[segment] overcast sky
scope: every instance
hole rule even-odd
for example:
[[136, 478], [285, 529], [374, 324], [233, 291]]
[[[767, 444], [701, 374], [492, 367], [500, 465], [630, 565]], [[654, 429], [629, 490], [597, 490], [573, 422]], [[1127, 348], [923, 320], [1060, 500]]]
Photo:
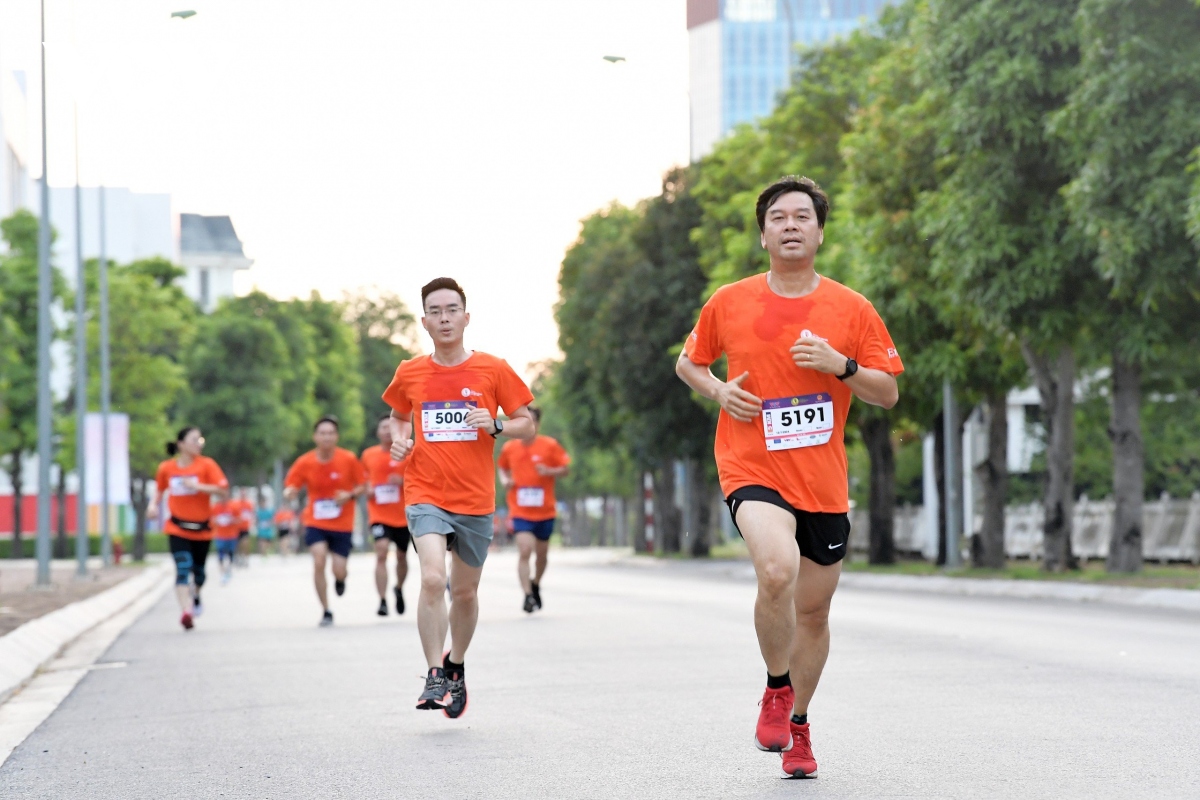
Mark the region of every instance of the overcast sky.
[[[687, 44], [684, 0], [115, 0], [47, 0], [51, 183], [65, 186], [73, 181], [72, 105], [78, 100], [82, 182], [172, 194], [174, 211], [230, 215], [254, 264], [239, 289], [256, 286], [280, 298], [375, 285], [400, 293], [415, 309], [421, 284], [438, 275], [456, 276], [466, 288], [473, 317], [466, 344], [507, 358], [518, 369], [558, 353], [552, 313], [561, 256], [577, 235], [579, 219], [615, 199], [628, 204], [658, 191], [662, 172], [688, 159]], [[33, 0], [0, 0], [0, 42], [6, 64], [26, 66], [30, 91], [30, 144], [37, 143], [37, 3]], [[185, 22], [168, 16], [180, 8], [199, 12]], [[604, 55], [624, 55], [628, 63], [607, 64]]]

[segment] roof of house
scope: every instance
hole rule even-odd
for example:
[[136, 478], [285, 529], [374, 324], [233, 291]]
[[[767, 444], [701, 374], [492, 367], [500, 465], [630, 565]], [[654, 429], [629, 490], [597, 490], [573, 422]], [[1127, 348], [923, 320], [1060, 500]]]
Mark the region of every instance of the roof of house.
[[229, 216], [205, 216], [196, 214], [182, 213], [180, 217], [180, 244], [182, 253], [223, 253], [244, 256], [242, 243], [238, 238]]

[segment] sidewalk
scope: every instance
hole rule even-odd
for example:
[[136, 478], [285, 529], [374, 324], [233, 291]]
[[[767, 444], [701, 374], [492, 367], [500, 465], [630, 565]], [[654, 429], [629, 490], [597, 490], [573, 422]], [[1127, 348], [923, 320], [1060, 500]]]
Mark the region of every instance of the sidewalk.
[[31, 620], [75, 602], [86, 599], [138, 574], [144, 568], [139, 566], [115, 566], [103, 567], [99, 558], [91, 558], [88, 562], [88, 575], [82, 579], [76, 576], [77, 563], [73, 560], [55, 560], [51, 562], [51, 585], [45, 588], [35, 587], [37, 563], [34, 559], [0, 560], [0, 637]]

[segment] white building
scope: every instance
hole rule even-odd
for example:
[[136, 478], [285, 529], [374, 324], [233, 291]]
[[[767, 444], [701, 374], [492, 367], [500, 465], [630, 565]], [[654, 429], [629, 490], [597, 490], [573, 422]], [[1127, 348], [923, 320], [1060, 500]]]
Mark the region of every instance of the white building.
[[33, 192], [29, 172], [29, 141], [27, 118], [26, 75], [23, 71], [4, 69], [0, 60], [0, 218], [8, 217], [18, 209], [32, 207]]
[[219, 300], [234, 295], [234, 276], [237, 271], [249, 268], [254, 262], [245, 256], [242, 245], [229, 216], [207, 216], [185, 213], [180, 215], [180, 262], [187, 273], [183, 279], [183, 289], [207, 312], [214, 310]]

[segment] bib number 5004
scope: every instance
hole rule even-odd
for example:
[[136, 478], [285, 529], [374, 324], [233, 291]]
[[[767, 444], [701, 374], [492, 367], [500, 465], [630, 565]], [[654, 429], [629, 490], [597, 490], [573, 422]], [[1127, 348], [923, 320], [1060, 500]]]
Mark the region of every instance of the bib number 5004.
[[467, 425], [465, 421], [469, 413], [475, 406], [464, 401], [437, 401], [422, 403], [422, 428], [425, 442], [442, 442], [473, 441], [478, 440], [478, 429]]

